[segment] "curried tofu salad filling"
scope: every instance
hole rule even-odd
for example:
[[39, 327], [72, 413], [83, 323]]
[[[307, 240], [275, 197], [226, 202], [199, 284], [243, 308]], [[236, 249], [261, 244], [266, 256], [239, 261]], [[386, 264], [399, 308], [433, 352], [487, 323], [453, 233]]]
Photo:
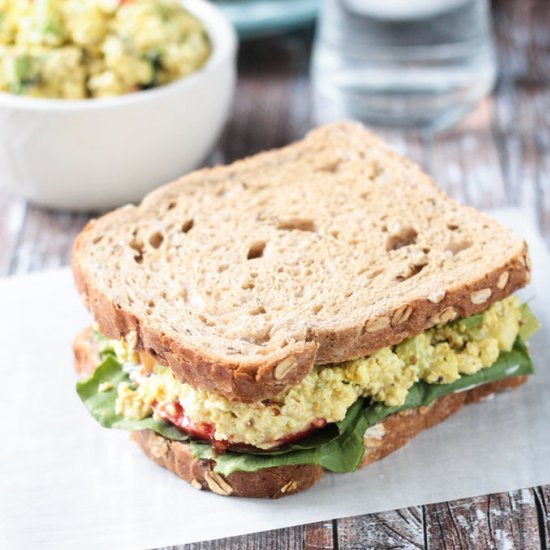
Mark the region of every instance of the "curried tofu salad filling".
[[96, 335], [104, 361], [88, 381], [79, 384], [79, 393], [91, 413], [104, 425], [129, 429], [153, 429], [172, 440], [190, 437], [208, 445], [195, 444], [195, 451], [209, 454], [211, 447], [216, 452], [287, 452], [300, 443], [334, 438], [351, 423], [359, 423], [356, 411], [364, 409], [363, 417], [378, 418], [402, 409], [430, 403], [438, 397], [490, 381], [531, 372], [531, 365], [522, 342], [539, 327], [527, 304], [521, 305], [517, 297], [512, 296], [494, 304], [482, 313], [433, 327], [394, 346], [384, 348], [367, 357], [335, 365], [317, 366], [301, 382], [272, 399], [254, 403], [231, 401], [220, 395], [193, 387], [176, 379], [169, 368], [159, 365], [148, 355], [135, 352], [126, 340], [115, 341]]
[[185, 76], [201, 68], [211, 54], [211, 43], [201, 22], [183, 7], [179, 0], [0, 0], [0, 91], [30, 97], [44, 98], [77, 99], [116, 96], [163, 85]]

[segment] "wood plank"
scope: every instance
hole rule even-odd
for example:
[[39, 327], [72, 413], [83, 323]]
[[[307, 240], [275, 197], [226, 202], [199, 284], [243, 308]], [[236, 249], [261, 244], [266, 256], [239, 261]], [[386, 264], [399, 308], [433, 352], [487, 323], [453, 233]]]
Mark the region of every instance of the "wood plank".
[[501, 79], [513, 82], [515, 86], [526, 87], [535, 82], [542, 82], [546, 83], [550, 74], [550, 62], [547, 54], [550, 49], [550, 36], [547, 31], [550, 26], [550, 12], [546, 0], [523, 0], [519, 2], [512, 0], [498, 1], [494, 16], [495, 27], [500, 65], [502, 70]]
[[335, 549], [334, 541], [335, 529], [337, 525], [337, 521], [327, 521], [325, 522], [315, 523], [306, 525], [304, 535], [303, 550], [331, 550]]
[[493, 102], [488, 99], [481, 103], [459, 127], [446, 132], [426, 137], [426, 160], [427, 168], [437, 183], [441, 187], [452, 197], [460, 202], [480, 208], [494, 208], [508, 203], [507, 191], [499, 159], [499, 150], [491, 129]]
[[546, 549], [550, 548], [550, 485], [545, 485], [547, 486], [537, 488], [535, 495], [536, 496], [537, 508], [539, 516], [539, 523], [541, 539], [541, 546]]
[[309, 87], [307, 75], [311, 42], [311, 33], [291, 33], [283, 39], [272, 39], [243, 44], [239, 58], [239, 78], [233, 112], [219, 146], [226, 163], [260, 151], [283, 146], [303, 135], [310, 128]]
[[448, 135], [431, 136], [427, 136], [425, 140], [426, 154], [426, 168], [437, 184], [441, 188], [454, 199], [464, 204], [470, 202], [460, 161], [460, 147], [456, 140]]
[[69, 263], [72, 245], [74, 238], [91, 216], [83, 214], [75, 214], [55, 212], [41, 209], [30, 205], [27, 210], [24, 228], [20, 236], [17, 249], [12, 261], [10, 271], [13, 275], [43, 269], [58, 267]]
[[0, 276], [9, 274], [10, 270], [24, 224], [26, 215], [26, 202], [6, 194], [0, 194]]
[[329, 521], [282, 529], [268, 531], [229, 538], [163, 548], [158, 550], [233, 550], [282, 549], [292, 550], [296, 549], [309, 550], [333, 550], [333, 522]]
[[536, 489], [525, 489], [506, 493], [502, 493], [445, 503], [424, 506], [424, 514], [426, 526], [427, 546], [428, 550], [444, 550], [462, 548], [493, 548], [501, 550], [516, 548], [540, 548], [539, 520], [535, 500]]
[[550, 38], [547, 32], [550, 22], [550, 11], [544, 1], [527, 0], [522, 2], [501, 2], [496, 13], [495, 23], [501, 72], [500, 83], [496, 96], [495, 130], [498, 136], [497, 142], [501, 151], [501, 161], [512, 201], [531, 211], [550, 246], [550, 179], [548, 172], [550, 161], [550, 91], [548, 87], [550, 72], [548, 53], [550, 49]]
[[298, 548], [304, 548], [303, 544], [305, 535], [305, 526], [290, 527], [291, 528], [268, 531], [223, 539], [162, 548], [158, 550], [250, 550], [267, 549], [271, 548], [285, 550], [292, 550]]
[[411, 507], [411, 508], [374, 514], [341, 519], [337, 523], [337, 534], [338, 548], [347, 549], [365, 549], [382, 550], [399, 548], [408, 549], [424, 547], [424, 535], [422, 507]]
[[537, 125], [535, 130], [536, 166], [536, 200], [538, 207], [538, 217], [539, 225], [549, 247], [550, 247], [550, 90], [545, 89], [544, 93], [539, 94], [536, 106], [537, 116]]

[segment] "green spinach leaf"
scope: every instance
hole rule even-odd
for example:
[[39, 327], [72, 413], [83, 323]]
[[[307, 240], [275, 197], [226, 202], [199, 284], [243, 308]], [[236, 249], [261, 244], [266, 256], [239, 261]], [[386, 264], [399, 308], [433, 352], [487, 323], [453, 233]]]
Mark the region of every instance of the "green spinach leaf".
[[[116, 413], [115, 405], [117, 397], [117, 387], [122, 382], [130, 382], [129, 376], [112, 354], [106, 353], [102, 363], [86, 381], [77, 382], [77, 393], [90, 413], [99, 424], [104, 427], [132, 431], [150, 429], [171, 440], [185, 441], [189, 439], [189, 436], [170, 423], [161, 419], [158, 420], [151, 416], [141, 420], [128, 419]], [[109, 389], [103, 390], [104, 386]]]

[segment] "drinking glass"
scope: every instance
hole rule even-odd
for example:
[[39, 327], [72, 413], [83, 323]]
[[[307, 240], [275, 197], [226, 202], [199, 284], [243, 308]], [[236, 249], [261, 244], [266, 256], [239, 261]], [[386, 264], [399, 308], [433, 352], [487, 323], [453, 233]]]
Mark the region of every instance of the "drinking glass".
[[488, 0], [324, 0], [318, 25], [312, 59], [312, 79], [314, 90], [314, 112], [318, 123], [347, 118], [387, 126], [441, 129], [450, 126], [471, 110], [477, 102], [491, 91], [495, 81], [496, 67]]

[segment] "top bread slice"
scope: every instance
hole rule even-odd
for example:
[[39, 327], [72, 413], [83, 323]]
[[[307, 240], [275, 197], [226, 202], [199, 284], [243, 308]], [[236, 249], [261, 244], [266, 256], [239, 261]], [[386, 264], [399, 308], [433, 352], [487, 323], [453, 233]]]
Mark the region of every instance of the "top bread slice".
[[136, 347], [171, 367], [178, 379], [236, 400], [255, 401], [270, 398], [304, 378], [315, 364], [330, 364], [360, 357], [419, 333], [432, 325], [479, 312], [526, 284], [530, 275], [527, 248], [522, 240], [484, 214], [453, 202], [415, 165], [387, 148], [384, 143], [358, 123], [339, 123], [314, 130], [298, 143], [224, 166], [194, 172], [151, 193], [137, 206], [126, 206], [89, 223], [75, 241], [72, 267], [78, 288], [103, 334], [111, 338], [127, 337]]

